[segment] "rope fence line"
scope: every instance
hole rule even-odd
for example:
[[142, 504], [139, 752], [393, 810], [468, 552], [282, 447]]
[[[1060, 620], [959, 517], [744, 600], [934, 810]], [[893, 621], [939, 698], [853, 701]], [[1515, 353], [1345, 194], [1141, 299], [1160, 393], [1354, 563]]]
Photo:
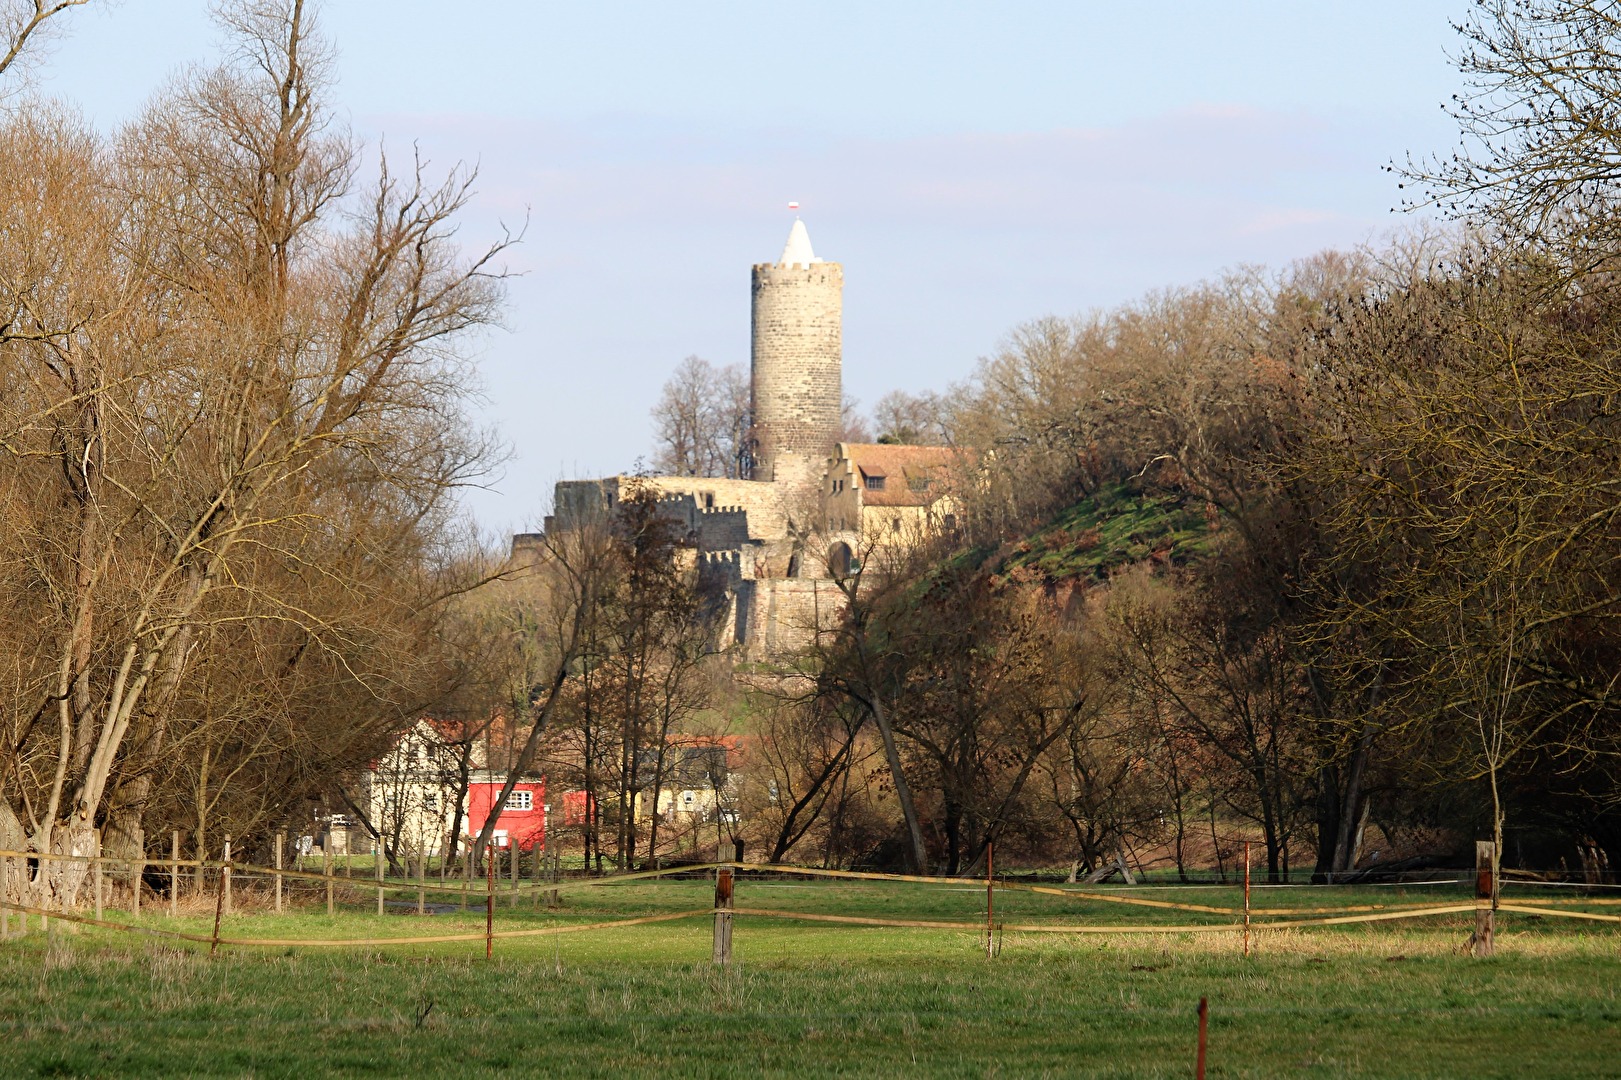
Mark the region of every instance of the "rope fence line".
[[[0, 858], [19, 858], [109, 864], [132, 869], [135, 864], [165, 868], [173, 866], [206, 870], [230, 870], [233, 876], [250, 875], [298, 880], [357, 889], [484, 896], [477, 881], [435, 884], [433, 878], [369, 879], [219, 860], [127, 859], [109, 856], [89, 856], [0, 850]], [[567, 893], [615, 886], [666, 877], [708, 872], [724, 867], [752, 872], [851, 880], [954, 886], [985, 880], [971, 877], [940, 877], [839, 870], [770, 863], [710, 862], [619, 874], [607, 877], [554, 882], [532, 881], [499, 884], [500, 895], [508, 898], [515, 892]], [[1193, 904], [1069, 888], [1032, 885], [998, 879], [995, 889], [1064, 897], [1086, 901], [1208, 914], [1239, 915], [1243, 907]], [[1399, 904], [1375, 904], [1329, 907], [1250, 907], [1250, 914], [1259, 916], [1331, 914], [1340, 912], [1419, 911], [1435, 906], [1427, 901]], [[1621, 899], [1594, 897], [1549, 897], [1535, 901], [1543, 905], [1621, 906]], [[1504, 885], [1523, 884], [1505, 881]]]
[[1497, 910], [1527, 914], [1579, 919], [1594, 921], [1621, 923], [1621, 916], [1563, 910], [1539, 906], [1508, 904], [1500, 903]]
[[[265, 866], [233, 860], [132, 859], [109, 856], [92, 856], [0, 850], [0, 858], [80, 862], [116, 867], [133, 873], [138, 863], [143, 872], [146, 867], [228, 871], [237, 878], [243, 875], [299, 880], [356, 889], [440, 893], [454, 895], [484, 896], [486, 889], [479, 887], [479, 879], [437, 885], [434, 878], [365, 878]], [[723, 866], [736, 866], [740, 864], [714, 862], [619, 874], [608, 877], [555, 882], [528, 880], [510, 886], [498, 878], [502, 897], [508, 897], [514, 892], [567, 892], [604, 887], [669, 876], [711, 871]], [[947, 879], [914, 878], [909, 880], [940, 882]], [[785, 870], [798, 868], [776, 867]]]
[[[251, 938], [202, 935], [49, 911], [26, 905], [6, 903], [0, 906], [26, 914], [108, 929], [201, 944], [247, 947], [374, 947], [483, 941], [490, 937], [501, 939], [548, 936], [672, 922], [725, 912], [735, 915], [859, 926], [947, 930], [980, 933], [983, 929], [981, 922], [893, 919], [865, 916], [847, 916], [766, 908], [705, 908], [581, 924], [566, 924], [528, 929], [398, 937], [335, 938]], [[1244, 930], [1240, 923], [1169, 925], [1069, 925], [1010, 923], [996, 925], [999, 931], [1026, 933], [1101, 934], [1233, 933]], [[1271, 921], [1252, 925], [1252, 929], [1339, 925], [1474, 912], [1476, 904], [1437, 906], [1415, 911], [1389, 912], [1306, 920]], [[1518, 910], [1537, 915], [1540, 909], [1504, 906], [1499, 910]], [[1581, 918], [1581, 913], [1553, 911], [1548, 913]], [[1621, 921], [1621, 917], [1599, 916], [1606, 921]]]
[[300, 947], [377, 946], [482, 941], [488, 937], [507, 938], [546, 936], [674, 921], [711, 914], [712, 909], [707, 908], [583, 924], [568, 924], [518, 930], [401, 937], [293, 939], [216, 937], [124, 923], [59, 912], [0, 901], [0, 907], [25, 914], [102, 928], [211, 945], [262, 947]]
[[[984, 933], [991, 929], [989, 908], [986, 922], [886, 918], [802, 912], [768, 908], [734, 908], [731, 903], [732, 870], [834, 879], [958, 886], [983, 879], [926, 877], [730, 861], [673, 867], [573, 882], [531, 882], [531, 889], [561, 892], [604, 887], [713, 870], [727, 882], [724, 903], [717, 888], [717, 906], [628, 918], [497, 931], [487, 919], [485, 932], [362, 938], [240, 938], [220, 936], [217, 918], [213, 936], [102, 920], [98, 894], [97, 919], [0, 900], [0, 909], [119, 931], [202, 944], [250, 947], [325, 947], [409, 945], [485, 941], [487, 946], [497, 938], [539, 937], [678, 921], [712, 914], [729, 929], [732, 915], [856, 926], [926, 929]], [[1361, 924], [1491, 910], [1490, 903], [1358, 905], [1335, 908], [1234, 908], [1163, 901], [984, 879], [988, 888], [1201, 914], [1262, 916], [1261, 921], [1170, 925], [996, 923], [995, 932], [1079, 934], [1247, 933], [1252, 930]], [[0, 851], [0, 858], [44, 858], [101, 864], [175, 866], [221, 869], [223, 881], [230, 873], [273, 875], [334, 885], [334, 875], [266, 867], [226, 860], [138, 860], [107, 857]], [[1618, 901], [1581, 898], [1551, 898], [1538, 905], [1499, 903], [1495, 910], [1535, 916], [1547, 916], [1621, 924], [1621, 916], [1560, 909], [1547, 904], [1612, 904]], [[355, 888], [467, 893], [472, 882], [434, 888], [423, 878], [401, 884], [343, 879]], [[493, 903], [494, 877], [486, 882], [485, 898]], [[1301, 919], [1276, 916], [1325, 915]]]

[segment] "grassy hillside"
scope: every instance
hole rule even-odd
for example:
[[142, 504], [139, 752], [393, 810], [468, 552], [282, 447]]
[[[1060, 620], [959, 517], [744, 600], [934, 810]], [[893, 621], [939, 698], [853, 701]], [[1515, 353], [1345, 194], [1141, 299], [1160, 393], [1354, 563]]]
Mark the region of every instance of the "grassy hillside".
[[1193, 562], [1209, 550], [1219, 529], [1203, 501], [1182, 493], [1140, 490], [1130, 482], [1111, 485], [1061, 511], [1048, 523], [1017, 544], [1004, 556], [999, 572], [1033, 574], [1047, 581], [1085, 580], [1104, 581], [1120, 567], [1148, 560], [1179, 566]]

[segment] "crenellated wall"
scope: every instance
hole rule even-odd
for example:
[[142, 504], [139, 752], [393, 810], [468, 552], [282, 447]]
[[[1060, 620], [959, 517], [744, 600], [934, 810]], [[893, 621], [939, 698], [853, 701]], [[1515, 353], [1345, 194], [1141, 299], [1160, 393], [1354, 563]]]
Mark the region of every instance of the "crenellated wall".
[[[796, 220], [780, 261], [755, 265], [752, 271], [751, 396], [755, 467], [751, 480], [692, 477], [615, 477], [558, 483], [547, 530], [572, 528], [604, 516], [637, 490], [656, 492], [660, 511], [677, 525], [691, 545], [689, 556], [707, 593], [729, 600], [720, 641], [742, 646], [743, 655], [754, 660], [782, 659], [814, 642], [818, 631], [833, 627], [845, 603], [837, 582], [831, 579], [822, 486], [842, 425], [842, 266], [815, 258], [803, 223]], [[514, 541], [514, 553], [533, 547], [534, 538]]]

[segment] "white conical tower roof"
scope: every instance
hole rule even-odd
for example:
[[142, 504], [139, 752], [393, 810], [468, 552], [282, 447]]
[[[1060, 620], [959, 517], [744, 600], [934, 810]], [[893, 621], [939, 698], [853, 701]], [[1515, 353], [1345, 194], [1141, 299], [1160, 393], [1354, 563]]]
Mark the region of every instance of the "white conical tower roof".
[[802, 220], [796, 218], [779, 262], [782, 265], [806, 265], [819, 262], [813, 251], [807, 230]]

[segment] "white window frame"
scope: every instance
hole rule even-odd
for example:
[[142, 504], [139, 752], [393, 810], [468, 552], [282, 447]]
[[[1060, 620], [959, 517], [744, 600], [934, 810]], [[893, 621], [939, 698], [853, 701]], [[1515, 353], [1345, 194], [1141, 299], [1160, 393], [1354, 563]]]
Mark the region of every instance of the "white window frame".
[[514, 790], [509, 796], [504, 810], [518, 812], [532, 812], [534, 805], [532, 791], [524, 790]]

